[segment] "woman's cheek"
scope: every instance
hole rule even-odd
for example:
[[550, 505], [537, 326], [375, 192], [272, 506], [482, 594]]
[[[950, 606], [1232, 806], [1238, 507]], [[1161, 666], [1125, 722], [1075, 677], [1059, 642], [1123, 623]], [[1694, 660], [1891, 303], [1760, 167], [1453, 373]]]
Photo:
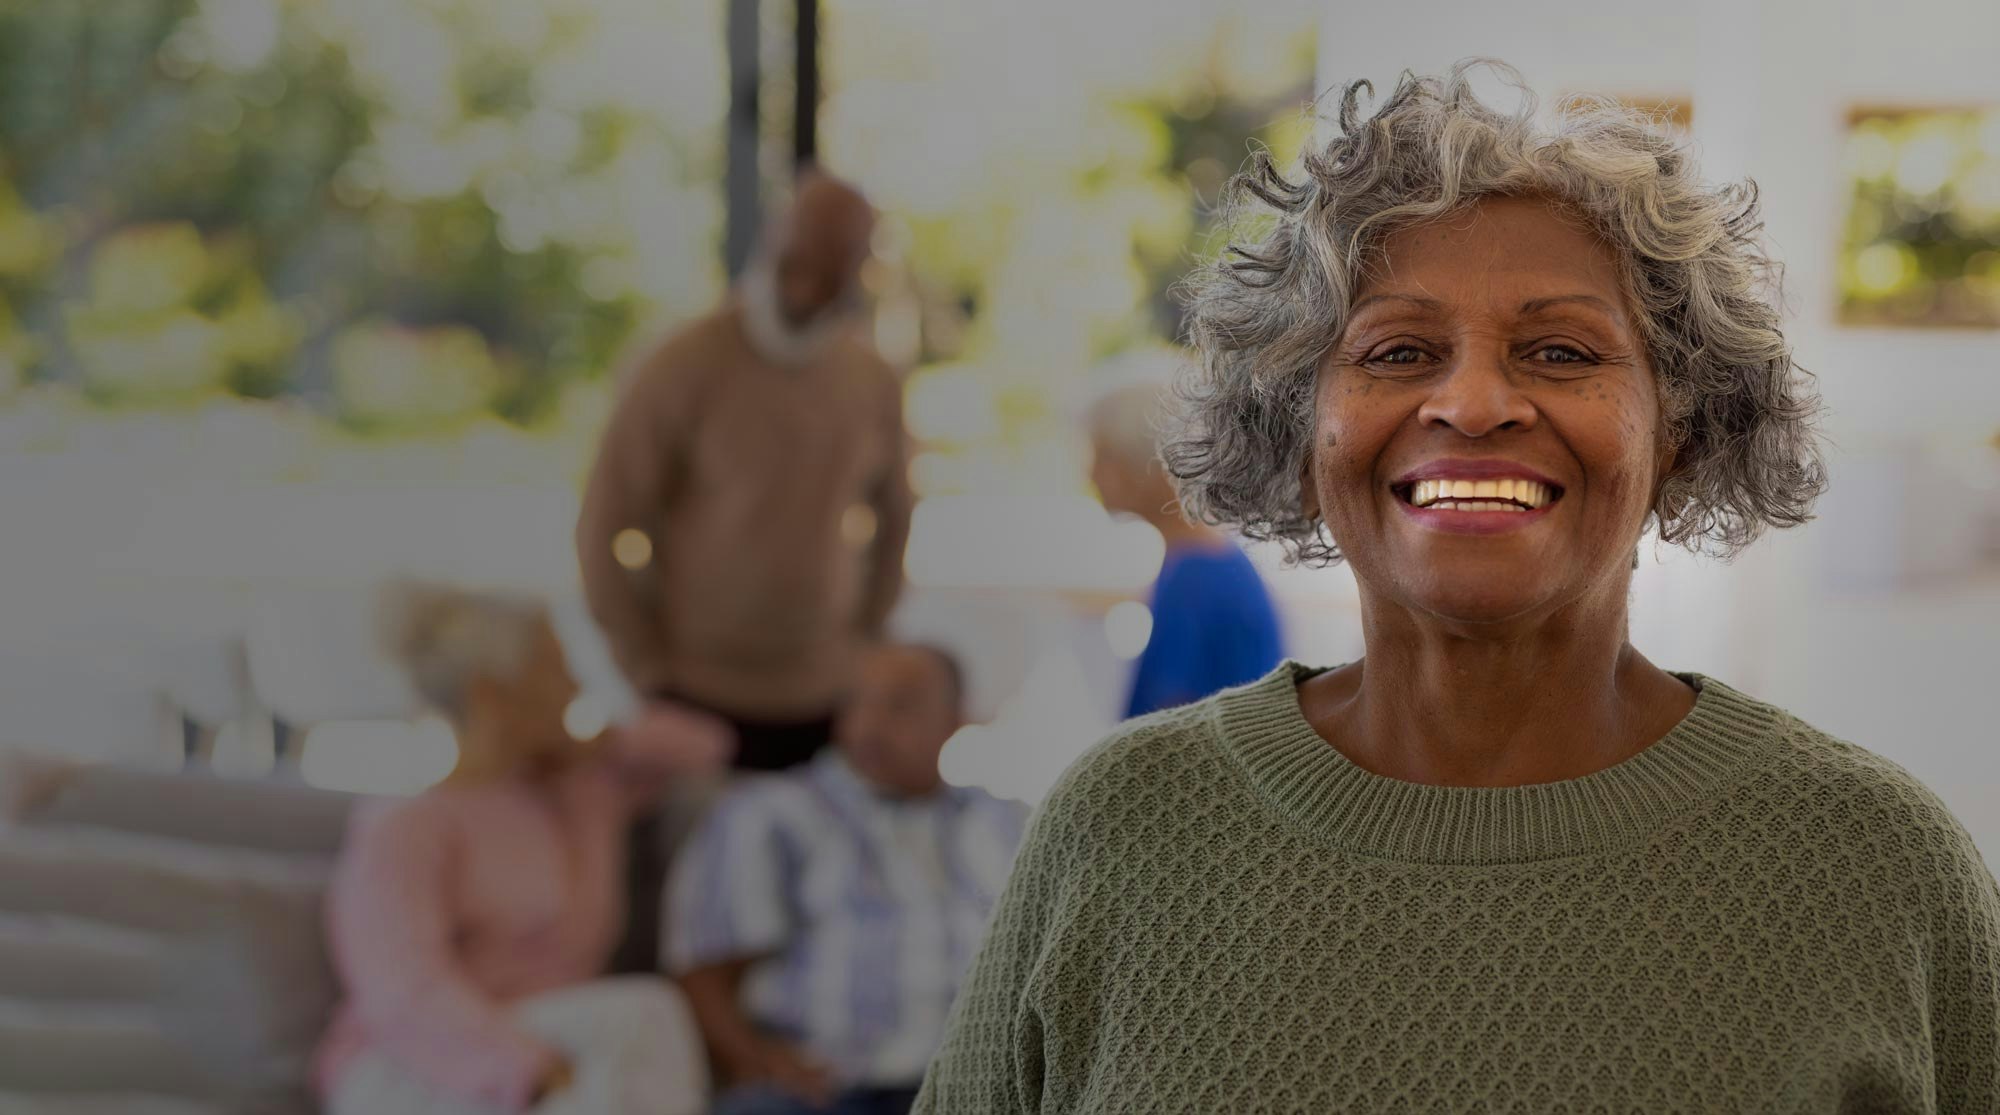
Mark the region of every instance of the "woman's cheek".
[[1657, 408], [1650, 398], [1623, 385], [1610, 385], [1598, 380], [1575, 385], [1561, 396], [1543, 400], [1541, 410], [1552, 419], [1585, 468], [1640, 476], [1650, 471], [1657, 438]]
[[1623, 399], [1618, 399], [1616, 425], [1619, 432], [1618, 445], [1622, 459], [1622, 469], [1633, 492], [1633, 497], [1640, 505], [1640, 517], [1651, 504], [1659, 460], [1659, 409], [1649, 383], [1642, 387], [1637, 384], [1624, 385]]
[[1657, 435], [1659, 420], [1659, 406], [1650, 376], [1622, 380], [1613, 388], [1605, 387], [1599, 397], [1601, 403], [1615, 408], [1622, 442], [1629, 446], [1651, 445]]
[[1315, 434], [1313, 461], [1313, 479], [1323, 500], [1337, 500], [1348, 484], [1355, 467], [1352, 457], [1353, 440], [1338, 418], [1334, 417], [1321, 423]]

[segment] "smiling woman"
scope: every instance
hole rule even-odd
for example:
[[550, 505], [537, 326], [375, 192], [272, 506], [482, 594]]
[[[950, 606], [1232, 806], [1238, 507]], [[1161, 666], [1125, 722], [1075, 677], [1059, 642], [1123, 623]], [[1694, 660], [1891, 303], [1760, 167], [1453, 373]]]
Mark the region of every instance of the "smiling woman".
[[1766, 529], [1803, 523], [1823, 483], [1810, 421], [1817, 405], [1782, 336], [1752, 186], [1711, 189], [1676, 141], [1617, 106], [1574, 101], [1545, 129], [1529, 104], [1508, 115], [1474, 97], [1464, 65], [1442, 78], [1407, 77], [1367, 120], [1349, 88], [1334, 139], [1292, 181], [1265, 163], [1237, 182], [1264, 228], [1194, 281], [1191, 332], [1203, 362], [1184, 388], [1184, 426], [1165, 454], [1191, 513], [1285, 543], [1308, 562], [1349, 561], [1361, 596], [1366, 657], [1328, 670], [1288, 663], [1260, 682], [1133, 723], [1081, 760], [1043, 804], [918, 1108], [921, 1113], [1470, 1110], [1989, 1111], [2000, 1109], [2000, 890], [1955, 818], [1901, 769], [1710, 678], [1660, 670], [1627, 641], [1633, 553], [1643, 534], [1731, 555]]

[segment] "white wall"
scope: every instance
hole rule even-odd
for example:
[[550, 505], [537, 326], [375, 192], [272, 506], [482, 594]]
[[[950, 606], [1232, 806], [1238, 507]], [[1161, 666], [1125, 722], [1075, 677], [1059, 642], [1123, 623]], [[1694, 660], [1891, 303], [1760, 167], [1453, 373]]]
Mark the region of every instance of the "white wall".
[[1319, 38], [1318, 83], [1322, 90], [1363, 77], [1373, 82], [1378, 94], [1385, 94], [1403, 70], [1435, 74], [1461, 58], [1494, 57], [1515, 66], [1544, 100], [1570, 92], [1635, 92], [1649, 95], [1687, 93], [1696, 54], [1696, 27], [1683, 10], [1667, 5], [1618, 0], [1585, 5], [1553, 0], [1519, 0], [1511, 3], [1353, 4], [1328, 2]]

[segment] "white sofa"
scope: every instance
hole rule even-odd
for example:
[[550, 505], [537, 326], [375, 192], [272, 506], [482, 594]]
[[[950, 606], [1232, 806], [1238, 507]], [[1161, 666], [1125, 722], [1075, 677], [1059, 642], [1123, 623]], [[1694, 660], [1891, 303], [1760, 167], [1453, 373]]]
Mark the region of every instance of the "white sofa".
[[321, 890], [345, 825], [351, 798], [286, 784], [246, 782], [0, 755], [0, 1111], [8, 1115], [302, 1115], [313, 1110], [307, 1078], [310, 1054], [326, 1022], [336, 991], [323, 948]]

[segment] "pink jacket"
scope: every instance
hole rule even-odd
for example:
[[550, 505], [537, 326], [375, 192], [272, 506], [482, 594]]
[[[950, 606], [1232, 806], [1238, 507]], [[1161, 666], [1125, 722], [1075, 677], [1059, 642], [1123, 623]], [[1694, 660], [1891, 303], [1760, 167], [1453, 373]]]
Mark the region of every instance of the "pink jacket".
[[362, 1052], [380, 1048], [441, 1090], [508, 1110], [523, 1110], [556, 1052], [514, 1024], [509, 1007], [521, 999], [589, 980], [600, 974], [619, 937], [624, 919], [624, 848], [628, 826], [640, 804], [656, 799], [670, 771], [685, 764], [685, 732], [725, 730], [683, 713], [651, 713], [638, 729], [618, 731], [603, 757], [548, 780], [437, 787], [413, 799], [371, 803], [358, 810], [327, 898], [332, 958], [348, 995], [319, 1051], [315, 1077], [324, 1093]]

